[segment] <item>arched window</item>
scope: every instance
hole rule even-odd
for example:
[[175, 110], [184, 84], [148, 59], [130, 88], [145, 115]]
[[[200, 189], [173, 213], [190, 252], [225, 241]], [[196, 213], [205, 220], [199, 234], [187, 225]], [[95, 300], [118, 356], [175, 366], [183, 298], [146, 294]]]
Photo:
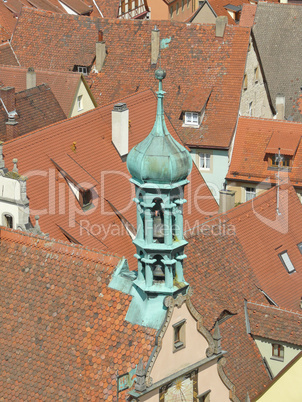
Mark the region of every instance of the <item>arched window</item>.
[[4, 214], [3, 217], [3, 226], [7, 227], [8, 228], [13, 228], [13, 217], [9, 214]]

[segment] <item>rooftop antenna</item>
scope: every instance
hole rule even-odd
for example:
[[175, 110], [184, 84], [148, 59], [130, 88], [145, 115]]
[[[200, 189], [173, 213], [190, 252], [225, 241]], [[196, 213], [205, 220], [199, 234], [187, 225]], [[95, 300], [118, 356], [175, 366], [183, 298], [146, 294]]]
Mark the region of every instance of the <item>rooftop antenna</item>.
[[279, 172], [281, 165], [282, 160], [283, 162], [283, 157], [280, 153], [280, 148], [278, 148], [278, 154], [275, 154], [275, 160], [278, 164], [277, 182], [277, 206], [276, 211], [278, 215], [281, 215], [281, 213], [279, 209], [279, 191], [280, 179]]

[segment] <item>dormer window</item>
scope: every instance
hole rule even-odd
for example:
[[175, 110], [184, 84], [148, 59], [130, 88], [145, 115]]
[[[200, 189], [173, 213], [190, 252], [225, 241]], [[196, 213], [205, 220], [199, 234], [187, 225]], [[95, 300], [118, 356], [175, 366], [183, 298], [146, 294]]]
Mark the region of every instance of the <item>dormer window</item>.
[[185, 120], [184, 124], [186, 125], [197, 126], [199, 125], [199, 113], [195, 112], [185, 112]]
[[[292, 156], [288, 155], [280, 155], [280, 160], [279, 167], [282, 168], [286, 169], [291, 167], [292, 165]], [[271, 168], [278, 168], [279, 155], [277, 154], [269, 154], [268, 157], [268, 167]]]
[[86, 66], [77, 66], [77, 71], [83, 74], [83, 75], [87, 75], [88, 71]]

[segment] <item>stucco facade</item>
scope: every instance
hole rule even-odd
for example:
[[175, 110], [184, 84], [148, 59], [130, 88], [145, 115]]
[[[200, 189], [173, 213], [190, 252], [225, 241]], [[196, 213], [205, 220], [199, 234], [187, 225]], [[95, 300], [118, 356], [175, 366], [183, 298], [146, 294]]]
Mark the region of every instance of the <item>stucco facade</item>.
[[206, 2], [191, 22], [195, 23], [204, 24], [204, 23], [211, 24], [215, 24], [216, 20], [216, 17], [213, 10], [212, 10], [208, 4]]
[[79, 79], [79, 84], [76, 92], [74, 98], [70, 113], [68, 117], [73, 117], [80, 114], [95, 108], [96, 104], [93, 101], [92, 96], [87, 89], [86, 85], [84, 83], [82, 78], [80, 81]]
[[271, 188], [270, 184], [261, 183], [259, 184], [255, 183], [243, 182], [232, 182], [228, 181], [227, 188], [228, 190], [235, 191], [235, 204], [243, 203], [249, 200], [249, 194], [246, 193], [252, 192], [248, 190], [250, 189], [255, 189], [255, 196], [259, 195], [265, 191]]
[[243, 80], [242, 92], [240, 106], [240, 115], [267, 118], [273, 118], [273, 114], [271, 109], [267, 92], [265, 87], [262, 73], [257, 55], [254, 46], [252, 37], [251, 36], [247, 55], [245, 73]]
[[[219, 191], [223, 189], [225, 179], [228, 169], [228, 150], [206, 149], [201, 149], [197, 149], [191, 150], [191, 154], [193, 161], [199, 170], [203, 177], [207, 185], [211, 191], [217, 202], [219, 202]], [[205, 154], [210, 155], [210, 167], [205, 169], [201, 167], [200, 162], [200, 154]]]
[[[295, 358], [302, 349], [301, 347], [283, 342], [278, 342], [268, 339], [257, 337], [255, 337], [255, 341], [263, 358], [265, 358], [270, 369], [274, 377], [293, 359]], [[283, 346], [284, 350], [284, 356], [283, 360], [276, 358], [272, 356], [272, 343], [276, 343]]]

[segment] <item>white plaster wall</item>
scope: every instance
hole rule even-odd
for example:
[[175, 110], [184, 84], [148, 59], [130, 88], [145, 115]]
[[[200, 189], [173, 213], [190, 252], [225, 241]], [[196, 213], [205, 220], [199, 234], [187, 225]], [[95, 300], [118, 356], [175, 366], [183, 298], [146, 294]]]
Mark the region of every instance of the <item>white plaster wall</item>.
[[256, 189], [256, 196], [260, 195], [261, 194], [271, 188], [270, 184], [267, 185], [263, 184], [257, 184], [246, 182], [233, 182], [233, 183], [228, 180], [227, 190], [235, 191], [235, 204], [242, 203], [246, 202], [246, 190], [245, 192], [246, 187], [255, 187]]
[[[265, 357], [271, 370], [273, 375], [276, 376], [302, 349], [302, 348], [295, 345], [288, 344], [284, 342], [278, 342], [267, 339], [257, 337], [255, 340], [256, 344], [258, 347], [262, 357]], [[272, 343], [276, 343], [280, 344], [284, 346], [284, 360], [282, 361], [272, 359]]]
[[[249, 109], [249, 105], [251, 101], [253, 103], [252, 110], [252, 116], [255, 117], [272, 118], [273, 116], [271, 109], [269, 105], [267, 94], [264, 86], [263, 79], [256, 53], [252, 42], [252, 38], [250, 38], [251, 44], [250, 49], [247, 54], [247, 58], [246, 62], [245, 73], [247, 75], [247, 79], [248, 83], [245, 91], [242, 86], [242, 92], [240, 106], [240, 115], [246, 116], [250, 116]], [[257, 66], [259, 66], [259, 75], [258, 82], [255, 82], [254, 71]]]
[[[75, 95], [74, 101], [73, 103], [72, 110], [69, 117], [72, 117], [80, 114], [95, 108], [95, 107], [87, 90], [82, 80], [81, 81], [79, 87]], [[77, 97], [81, 95], [83, 96], [82, 101], [83, 109], [79, 110], [78, 109]]]
[[20, 199], [21, 190], [20, 183], [16, 180], [1, 176], [0, 177], [0, 195], [1, 199], [3, 197], [11, 199], [11, 200]]
[[211, 389], [210, 398], [210, 402], [219, 402], [230, 401], [229, 396], [229, 391], [220, 378], [218, 373], [217, 366], [217, 361], [213, 361], [199, 369], [198, 378], [198, 394], [201, 394]]
[[211, 24], [215, 24], [216, 20], [216, 18], [213, 12], [208, 5], [209, 4], [205, 4], [202, 8], [198, 13], [192, 22], [195, 23], [199, 23], [201, 24], [206, 23]]

